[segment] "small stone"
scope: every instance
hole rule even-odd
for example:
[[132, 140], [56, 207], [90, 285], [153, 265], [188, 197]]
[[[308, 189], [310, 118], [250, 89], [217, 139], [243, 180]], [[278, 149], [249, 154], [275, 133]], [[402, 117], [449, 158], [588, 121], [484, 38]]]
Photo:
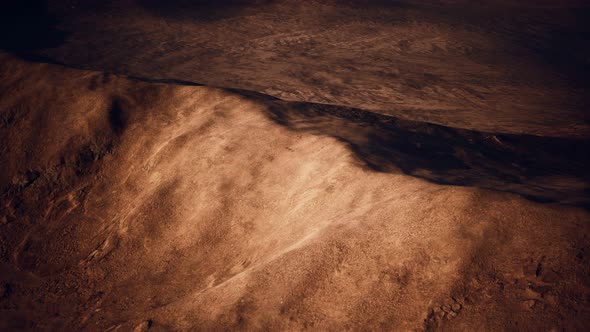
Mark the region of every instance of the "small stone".
[[447, 304], [445, 304], [440, 307], [442, 310], [443, 311], [446, 313], [450, 312], [451, 310], [451, 306]]
[[525, 294], [526, 298], [533, 299], [541, 299], [541, 295], [536, 291], [534, 289], [528, 288], [525, 290]]
[[524, 301], [524, 306], [528, 308], [533, 308], [535, 306], [536, 302], [535, 300], [526, 300], [528, 301]]
[[443, 317], [445, 313], [442, 311], [440, 307], [435, 307], [431, 309], [431, 315], [432, 319], [439, 319]]
[[455, 312], [452, 311], [447, 314], [447, 319], [450, 319], [456, 317], [458, 314]]
[[451, 310], [458, 313], [462, 308], [462, 305], [458, 303], [453, 303], [451, 306]]

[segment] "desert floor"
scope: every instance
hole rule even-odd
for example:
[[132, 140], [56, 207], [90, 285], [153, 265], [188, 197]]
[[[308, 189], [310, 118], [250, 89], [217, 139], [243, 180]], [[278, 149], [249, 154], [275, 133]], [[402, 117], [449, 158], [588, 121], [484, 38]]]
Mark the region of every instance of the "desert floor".
[[[260, 1], [256, 11], [238, 1], [231, 13], [214, 6], [162, 5], [155, 1], [123, 1], [110, 5], [50, 2], [49, 13], [63, 19], [57, 23], [46, 17], [22, 33], [39, 33], [42, 24], [45, 44], [29, 46], [16, 39], [5, 39], [0, 64], [0, 330], [168, 331], [173, 330], [320, 330], [581, 331], [590, 324], [590, 206], [588, 162], [590, 149], [583, 39], [576, 32], [588, 8], [572, 2], [571, 7], [494, 5], [484, 10], [459, 2], [444, 6], [414, 2], [363, 10], [359, 2], [317, 1], [304, 5], [294, 1]], [[554, 46], [556, 30], [567, 50], [543, 53]], [[572, 50], [581, 51], [567, 61], [561, 56]], [[519, 44], [525, 37], [534, 39], [530, 44]]]

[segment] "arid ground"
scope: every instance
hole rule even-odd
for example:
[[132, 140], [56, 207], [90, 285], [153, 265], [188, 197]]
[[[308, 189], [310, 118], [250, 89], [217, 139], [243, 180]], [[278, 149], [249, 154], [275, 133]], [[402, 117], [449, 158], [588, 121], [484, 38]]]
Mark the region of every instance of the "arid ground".
[[440, 1], [271, 1], [26, 1], [7, 4], [0, 25], [0, 331], [208, 331], [212, 330], [319, 331], [583, 331], [590, 325], [590, 129], [589, 121], [590, 5], [577, 1]]

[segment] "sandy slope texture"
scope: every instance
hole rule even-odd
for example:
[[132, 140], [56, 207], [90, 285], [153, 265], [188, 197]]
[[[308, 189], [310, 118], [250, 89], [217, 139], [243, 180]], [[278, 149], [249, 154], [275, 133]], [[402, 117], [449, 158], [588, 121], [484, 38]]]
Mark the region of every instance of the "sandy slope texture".
[[[26, 63], [3, 54], [0, 69], [1, 160], [0, 272], [0, 329], [121, 331], [132, 330], [344, 330], [518, 330], [583, 329], [589, 319], [589, 214], [586, 210], [566, 205], [535, 203], [513, 194], [467, 187], [438, 185], [391, 168], [386, 173], [367, 166], [350, 145], [334, 136], [285, 126], [263, 101], [220, 89], [141, 82], [103, 73], [66, 69], [52, 65]], [[353, 121], [335, 117], [357, 128]]]
[[[30, 30], [41, 21], [47, 23], [30, 32], [27, 41], [37, 38], [42, 42], [36, 53], [66, 64], [151, 78], [181, 79], [211, 86], [252, 90], [288, 100], [322, 103], [360, 108], [405, 118], [461, 128], [504, 133], [525, 133], [543, 136], [589, 136], [588, 116], [589, 34], [587, 22], [590, 18], [590, 7], [582, 1], [480, 1], [476, 6], [467, 1], [298, 1], [294, 0], [258, 1], [168, 1], [136, 0], [132, 1], [50, 1], [48, 15], [61, 20], [19, 18], [6, 26], [6, 31]], [[49, 35], [47, 24], [56, 31]]]

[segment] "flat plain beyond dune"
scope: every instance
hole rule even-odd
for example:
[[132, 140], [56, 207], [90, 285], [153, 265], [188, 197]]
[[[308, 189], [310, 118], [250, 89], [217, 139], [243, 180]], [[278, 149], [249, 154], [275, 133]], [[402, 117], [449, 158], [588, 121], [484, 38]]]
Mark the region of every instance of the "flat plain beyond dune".
[[[240, 0], [192, 1], [188, 0], [54, 1], [45, 6], [37, 6], [40, 17], [25, 18], [33, 6], [24, 6], [23, 13], [12, 14], [8, 9], [2, 24], [6, 39], [17, 39], [5, 48], [31, 51], [34, 55], [69, 65], [154, 79], [176, 79], [211, 86], [255, 91], [287, 100], [320, 103], [358, 108], [407, 119], [482, 131], [558, 137], [590, 137], [588, 118], [590, 63], [590, 6], [587, 1], [529, 0], [450, 1], [276, 0]], [[25, 43], [13, 33], [26, 30], [29, 37]], [[32, 46], [30, 40], [38, 40], [38, 45]]]
[[221, 0], [217, 1], [157, 0], [8, 0], [0, 12], [0, 331], [584, 331], [590, 326], [590, 92], [590, 6], [587, 1], [510, 1], [350, 0]]
[[[588, 185], [583, 156], [587, 141], [529, 136], [487, 134], [378, 116], [359, 110], [286, 102], [254, 94], [206, 87], [145, 82], [121, 76], [26, 62], [4, 53], [0, 57], [1, 214], [0, 219], [0, 330], [87, 330], [91, 331], [250, 330], [583, 330], [590, 318], [589, 211], [584, 209]], [[515, 157], [526, 147], [538, 164]], [[515, 166], [502, 161], [504, 155], [512, 156]], [[547, 150], [531, 148], [545, 143]]]

